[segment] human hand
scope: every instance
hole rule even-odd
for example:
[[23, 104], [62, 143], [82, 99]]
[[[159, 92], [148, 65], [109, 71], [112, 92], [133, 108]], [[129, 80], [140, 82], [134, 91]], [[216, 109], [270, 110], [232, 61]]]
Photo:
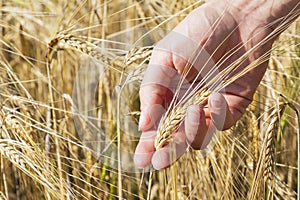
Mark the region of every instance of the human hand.
[[[210, 1], [204, 5], [196, 9], [183, 20], [174, 30], [175, 35], [180, 35], [179, 39], [170, 34], [157, 44], [153, 52], [140, 91], [141, 108], [140, 127], [142, 134], [136, 150], [134, 159], [137, 166], [145, 167], [151, 163], [155, 169], [161, 169], [167, 167], [179, 157], [186, 149], [189, 144], [195, 150], [202, 149], [208, 144], [215, 129], [224, 130], [230, 128], [242, 115], [251, 101], [254, 93], [264, 74], [267, 66], [267, 59], [243, 76], [236, 80], [219, 93], [213, 93], [208, 99], [207, 106], [195, 105], [189, 107], [183, 124], [176, 134], [174, 141], [176, 145], [176, 158], [170, 158], [171, 146], [168, 145], [156, 151], [154, 147], [154, 141], [159, 121], [163, 113], [168, 107], [174, 95], [172, 89], [174, 81], [178, 81], [177, 75], [183, 74], [190, 55], [198, 46], [202, 46], [200, 57], [186, 76], [186, 82], [192, 84], [195, 79], [197, 83], [201, 82], [205, 77], [196, 76], [200, 72], [210, 71], [203, 68], [216, 68], [221, 71], [241, 57], [247, 55], [234, 74], [236, 74], [250, 64], [270, 51], [275, 37], [271, 37], [265, 42], [253, 51], [253, 47], [271, 34], [276, 24], [269, 25], [277, 18], [272, 18], [270, 13], [265, 13], [265, 7], [259, 8], [254, 4], [241, 10], [236, 6], [231, 6], [225, 1]], [[196, 45], [192, 48], [191, 41]]]

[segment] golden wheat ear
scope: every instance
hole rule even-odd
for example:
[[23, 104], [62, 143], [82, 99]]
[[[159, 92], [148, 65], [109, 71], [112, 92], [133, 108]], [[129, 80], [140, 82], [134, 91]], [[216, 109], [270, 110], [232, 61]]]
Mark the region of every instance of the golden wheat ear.
[[[278, 192], [282, 192], [292, 198], [296, 198], [296, 193], [291, 191], [289, 187], [285, 183], [277, 174], [275, 170], [276, 160], [275, 162], [276, 152], [276, 140], [277, 136], [280, 126], [280, 122], [283, 115], [287, 107], [289, 107], [294, 111], [299, 119], [298, 111], [293, 104], [289, 102], [289, 100], [281, 95], [285, 101], [279, 103], [272, 111], [268, 117], [269, 124], [263, 137], [264, 137], [261, 145], [260, 156], [259, 155], [257, 166], [255, 170], [255, 174], [253, 180], [254, 183], [249, 193], [249, 199], [255, 199], [259, 194], [259, 189], [263, 181], [272, 191], [274, 187]], [[300, 125], [298, 118], [298, 126]], [[298, 154], [298, 160], [299, 158], [299, 152]], [[298, 144], [299, 146], [299, 142], [297, 140]], [[298, 174], [299, 177], [299, 171]]]
[[164, 122], [159, 127], [157, 136], [156, 136], [154, 145], [157, 150], [163, 147], [167, 144], [173, 140], [174, 134], [178, 129], [184, 118], [188, 107], [192, 105], [200, 105], [206, 102], [208, 98], [211, 93], [207, 88], [204, 88], [195, 94], [189, 101], [182, 105], [179, 105], [173, 108], [172, 112], [165, 118], [164, 117]]
[[273, 178], [274, 169], [275, 161], [274, 159], [275, 155], [275, 144], [276, 138], [278, 131], [280, 119], [282, 116], [288, 103], [283, 102], [279, 103], [278, 107], [274, 109], [270, 115], [271, 120], [267, 129], [264, 143], [263, 147], [264, 161], [263, 167], [264, 165], [263, 177], [265, 181], [274, 179]]
[[101, 51], [98, 46], [90, 42], [89, 42], [83, 38], [78, 37], [71, 34], [67, 34], [63, 32], [60, 32], [56, 34], [56, 36], [48, 43], [47, 60], [50, 64], [55, 50], [66, 49], [71, 49], [87, 55], [94, 59], [98, 62], [102, 64], [106, 67], [108, 67], [118, 72], [122, 73], [124, 66], [124, 64], [122, 60], [117, 58], [117, 59], [109, 55], [102, 52]]
[[56, 50], [63, 49], [72, 49], [82, 53], [90, 56], [95, 59], [101, 63], [102, 63], [109, 66], [112, 64], [112, 58], [110, 58], [104, 55], [100, 52], [99, 51], [99, 47], [85, 40], [75, 36], [71, 34], [69, 34], [62, 32], [58, 32], [54, 38], [48, 43], [48, 48], [47, 57], [48, 61], [51, 61], [55, 48]]

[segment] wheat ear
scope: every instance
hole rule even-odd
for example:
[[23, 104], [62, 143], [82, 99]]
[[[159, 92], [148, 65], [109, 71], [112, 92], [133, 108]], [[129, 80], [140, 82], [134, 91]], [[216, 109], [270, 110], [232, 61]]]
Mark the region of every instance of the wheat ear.
[[261, 147], [261, 152], [258, 160], [256, 169], [255, 170], [255, 174], [253, 180], [253, 184], [250, 190], [248, 199], [257, 199], [257, 195], [259, 194], [259, 189], [262, 183], [263, 182], [259, 180], [264, 180], [264, 182], [272, 180], [274, 180], [275, 172], [274, 174], [275, 159], [274, 161], [275, 149], [275, 137], [277, 133], [278, 129], [279, 121], [284, 112], [286, 106], [290, 104], [286, 102], [280, 102], [276, 108], [274, 108], [268, 118], [269, 118], [270, 122], [265, 134], [264, 137]]
[[184, 104], [180, 104], [174, 107], [171, 113], [167, 116], [166, 117], [163, 123], [159, 125], [158, 133], [155, 139], [155, 143], [154, 144], [156, 149], [159, 149], [163, 147], [167, 144], [173, 139], [174, 135], [173, 133], [177, 131], [185, 116], [188, 107], [192, 105], [200, 105], [206, 102], [208, 98], [211, 93], [207, 88], [204, 88], [200, 90], [194, 95], [185, 103]]
[[48, 49], [47, 56], [49, 63], [51, 60], [52, 56], [55, 49], [72, 49], [88, 55], [89, 55], [102, 63], [109, 65], [113, 64], [112, 63], [110, 58], [106, 57], [98, 51], [99, 47], [80, 38], [73, 35], [62, 32], [59, 32], [48, 44]]
[[152, 53], [153, 49], [153, 46], [145, 46], [147, 47], [138, 48], [134, 48], [128, 52], [125, 56], [124, 62], [126, 66], [128, 66], [140, 59], [144, 59], [149, 58]]
[[123, 72], [123, 68], [124, 64], [123, 60], [118, 59], [114, 59], [113, 57], [108, 55], [101, 51], [101, 49], [96, 45], [81, 38], [68, 33], [62, 32], [58, 32], [54, 38], [48, 43], [48, 47], [47, 58], [48, 63], [51, 63], [52, 58], [55, 50], [64, 49], [71, 49], [87, 55], [94, 59], [105, 66], [110, 68], [121, 73]]
[[278, 126], [281, 115], [282, 116], [287, 105], [287, 103], [281, 102], [279, 104], [277, 109], [274, 109], [270, 115], [271, 120], [266, 132], [265, 148], [263, 150], [263, 155], [264, 157], [263, 162], [264, 167], [263, 176], [265, 181], [274, 179], [273, 178], [273, 174], [275, 161], [274, 159], [275, 151], [275, 145], [276, 135], [278, 130]]
[[148, 59], [152, 52], [153, 46], [149, 46], [138, 48], [134, 48], [128, 52], [125, 56], [117, 57], [110, 55], [101, 51], [101, 49], [96, 45], [92, 43], [87, 41], [80, 37], [72, 35], [73, 34], [62, 32], [58, 32], [54, 38], [48, 43], [48, 47], [47, 58], [48, 63], [51, 63], [52, 58], [55, 50], [64, 49], [71, 49], [87, 55], [94, 59], [98, 62], [104, 64], [104, 66], [108, 67], [121, 73], [123, 73], [124, 67], [132, 66], [134, 69], [138, 67], [134, 62], [140, 59]]

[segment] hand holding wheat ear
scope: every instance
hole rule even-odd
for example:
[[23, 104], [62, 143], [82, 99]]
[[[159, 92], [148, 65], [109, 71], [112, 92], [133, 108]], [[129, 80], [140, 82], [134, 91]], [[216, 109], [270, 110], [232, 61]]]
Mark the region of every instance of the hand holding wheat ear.
[[[299, 14], [299, 0], [272, 1], [274, 0], [263, 1], [257, 0], [249, 2], [244, 0], [234, 1], [221, 1], [213, 0], [196, 9], [185, 18], [173, 31], [195, 42], [199, 48], [192, 50], [197, 54], [187, 54], [185, 49], [190, 47], [182, 40], [175, 38], [171, 34], [166, 37], [154, 48], [144, 80], [140, 90], [141, 107], [140, 128], [143, 132], [135, 153], [135, 162], [137, 166], [144, 167], [152, 163], [155, 169], [161, 169], [168, 166], [185, 152], [188, 145], [195, 149], [202, 149], [207, 145], [215, 128], [222, 130], [230, 128], [240, 118], [251, 101], [252, 97], [264, 74], [267, 66], [268, 57], [274, 40]], [[179, 99], [180, 90], [172, 91], [172, 83], [176, 74], [180, 74], [182, 79], [177, 79], [180, 83], [187, 82], [194, 88], [189, 88]], [[175, 144], [177, 154], [173, 157], [171, 153]], [[203, 53], [198, 52], [207, 52], [208, 57], [203, 57]], [[192, 63], [190, 55], [194, 57]], [[179, 84], [180, 87], [186, 84]], [[200, 60], [196, 57], [200, 55]]]

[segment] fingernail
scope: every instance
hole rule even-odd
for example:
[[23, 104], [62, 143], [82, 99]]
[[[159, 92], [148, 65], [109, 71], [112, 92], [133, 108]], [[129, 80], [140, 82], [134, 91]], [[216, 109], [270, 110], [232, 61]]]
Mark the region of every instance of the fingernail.
[[188, 109], [187, 116], [187, 120], [192, 123], [198, 124], [200, 120], [201, 115], [200, 114], [198, 106], [190, 106]]

